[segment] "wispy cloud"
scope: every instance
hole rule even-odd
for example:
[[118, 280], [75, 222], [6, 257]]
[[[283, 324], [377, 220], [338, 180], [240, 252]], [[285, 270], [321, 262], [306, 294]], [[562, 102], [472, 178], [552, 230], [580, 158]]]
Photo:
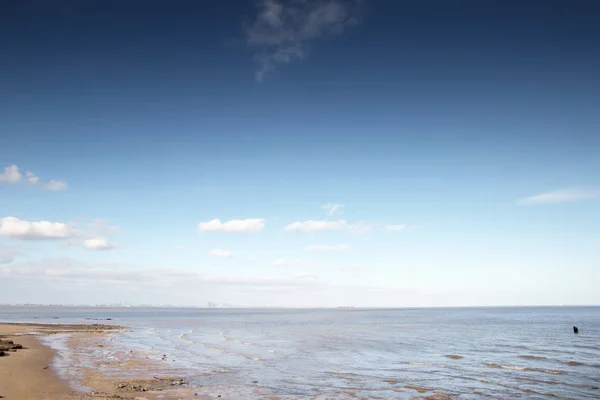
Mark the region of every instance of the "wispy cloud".
[[218, 219], [214, 219], [207, 222], [201, 222], [198, 226], [198, 230], [203, 233], [248, 233], [257, 232], [263, 229], [265, 225], [264, 219], [255, 219], [233, 220], [226, 222], [222, 222]]
[[518, 200], [517, 204], [524, 205], [549, 204], [572, 202], [590, 199], [600, 198], [600, 189], [570, 188], [572, 189], [565, 189], [547, 192], [528, 197]]
[[297, 221], [288, 225], [284, 229], [285, 232], [300, 232], [311, 233], [329, 231], [345, 231], [357, 234], [365, 234], [371, 232], [373, 228], [372, 224], [365, 222], [348, 223], [346, 220], [309, 220], [305, 221]]
[[348, 250], [352, 247], [346, 244], [339, 244], [337, 245], [316, 245], [308, 246], [306, 249], [309, 251], [319, 252], [320, 251], [339, 251]]
[[398, 224], [396, 225], [388, 225], [384, 228], [389, 231], [403, 231], [410, 230], [421, 229], [421, 226], [414, 225]]
[[89, 250], [104, 251], [115, 249], [117, 245], [115, 245], [104, 238], [90, 238], [92, 239], [87, 239], [83, 241], [83, 247]]
[[348, 227], [347, 221], [343, 220], [332, 221], [320, 220], [309, 220], [307, 221], [298, 221], [288, 225], [284, 229], [285, 231], [292, 232], [313, 232], [342, 230]]
[[325, 210], [326, 210], [326, 214], [330, 216], [343, 213], [345, 207], [343, 204], [331, 203], [326, 203], [328, 204], [324, 204], [321, 208]]
[[231, 258], [233, 257], [233, 253], [232, 252], [220, 249], [215, 249], [211, 251], [210, 252], [209, 254], [214, 257], [223, 258]]
[[30, 171], [26, 171], [25, 176], [17, 165], [11, 165], [3, 168], [3, 173], [0, 173], [0, 183], [16, 184], [21, 181], [23, 177], [24, 177], [23, 181], [29, 185], [38, 186], [45, 190], [56, 191], [65, 190], [68, 186], [67, 182], [60, 180], [56, 180], [54, 179], [45, 184], [40, 184], [40, 177]]
[[283, 258], [279, 258], [273, 261], [273, 266], [278, 267], [305, 267], [309, 268], [314, 267], [317, 265], [314, 263], [309, 261], [297, 260], [288, 260]]
[[41, 186], [46, 190], [53, 191], [59, 191], [64, 190], [66, 189], [68, 185], [65, 181], [57, 180], [52, 180], [48, 183]]
[[36, 185], [39, 183], [40, 179], [38, 176], [33, 173], [28, 171], [25, 176], [26, 176], [25, 181], [30, 184], [32, 185]]
[[15, 248], [11, 247], [0, 247], [0, 264], [9, 264], [13, 262], [19, 254], [19, 250]]
[[306, 57], [312, 43], [318, 39], [331, 35], [343, 33], [346, 27], [356, 25], [358, 21], [358, 1], [344, 0], [289, 0], [285, 1], [271, 0], [263, 0], [258, 3], [258, 13], [254, 21], [245, 31], [248, 46], [257, 49], [255, 60], [257, 67], [255, 76], [257, 81], [262, 82], [267, 73], [282, 64], [288, 64], [296, 60], [301, 60]]

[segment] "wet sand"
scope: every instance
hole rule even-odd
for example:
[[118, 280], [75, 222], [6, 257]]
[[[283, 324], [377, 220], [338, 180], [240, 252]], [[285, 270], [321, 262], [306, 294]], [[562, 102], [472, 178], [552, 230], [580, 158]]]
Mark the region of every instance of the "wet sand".
[[79, 395], [73, 392], [65, 381], [59, 378], [49, 366], [54, 355], [53, 350], [41, 344], [35, 336], [27, 334], [28, 328], [24, 326], [6, 325], [1, 324], [0, 329], [0, 340], [11, 340], [15, 343], [21, 344], [24, 348], [13, 352], [7, 351], [5, 355], [0, 358], [0, 398], [14, 400], [30, 400], [53, 399], [59, 400], [68, 399], [84, 399], [88, 397]]
[[[70, 333], [80, 339], [101, 336], [124, 328], [107, 325], [64, 325], [42, 324], [18, 324], [0, 323], [0, 347], [20, 347], [15, 345], [20, 344], [22, 349], [6, 350], [0, 358], [0, 399], [15, 400], [82, 400], [106, 398], [119, 399], [155, 399], [161, 393], [182, 391], [172, 389], [174, 385], [183, 386], [187, 382], [179, 377], [140, 379], [125, 381], [104, 376], [93, 371], [87, 371], [85, 380], [79, 383], [91, 389], [88, 391], [74, 390], [67, 381], [60, 378], [52, 366], [52, 359], [56, 354], [52, 349], [42, 344], [39, 337], [61, 333]], [[194, 397], [202, 399], [203, 395]]]

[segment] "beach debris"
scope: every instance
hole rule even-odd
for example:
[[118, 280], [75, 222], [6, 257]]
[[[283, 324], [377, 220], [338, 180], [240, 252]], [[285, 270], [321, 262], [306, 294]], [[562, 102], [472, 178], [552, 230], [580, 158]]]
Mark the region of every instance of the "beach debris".
[[576, 335], [577, 333], [578, 335], [579, 331], [577, 326], [573, 326], [573, 330]]
[[44, 369], [49, 369], [49, 366], [47, 365], [42, 368]]

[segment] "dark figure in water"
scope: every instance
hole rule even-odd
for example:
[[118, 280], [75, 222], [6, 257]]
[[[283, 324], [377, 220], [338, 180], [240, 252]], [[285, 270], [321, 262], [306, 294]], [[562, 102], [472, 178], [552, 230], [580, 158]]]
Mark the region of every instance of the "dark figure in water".
[[575, 326], [573, 326], [573, 330], [575, 334], [578, 334], [579, 332], [578, 328]]

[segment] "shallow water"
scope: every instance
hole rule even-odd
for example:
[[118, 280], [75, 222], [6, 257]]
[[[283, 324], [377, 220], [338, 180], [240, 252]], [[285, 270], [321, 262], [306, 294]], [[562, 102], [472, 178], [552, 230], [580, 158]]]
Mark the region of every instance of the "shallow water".
[[[86, 356], [110, 358], [133, 352], [148, 357], [167, 373], [181, 372], [194, 383], [219, 390], [230, 398], [260, 397], [254, 392], [243, 392], [251, 389], [266, 393], [298, 397], [324, 395], [334, 398], [359, 398], [364, 397], [405, 398], [408, 394], [407, 386], [430, 388], [463, 399], [490, 398], [573, 399], [600, 398], [600, 307], [549, 307], [542, 308], [402, 309], [367, 310], [357, 309], [274, 310], [254, 309], [192, 309], [8, 308], [0, 309], [0, 320], [53, 323], [103, 323], [89, 318], [113, 318], [108, 323], [126, 325], [134, 329], [110, 339], [110, 345]], [[52, 344], [64, 354], [57, 364], [57, 368], [67, 371], [72, 360], [59, 336]], [[123, 372], [111, 365], [95, 365], [105, 372], [119, 375]], [[581, 334], [573, 334], [572, 325], [578, 325]]]

